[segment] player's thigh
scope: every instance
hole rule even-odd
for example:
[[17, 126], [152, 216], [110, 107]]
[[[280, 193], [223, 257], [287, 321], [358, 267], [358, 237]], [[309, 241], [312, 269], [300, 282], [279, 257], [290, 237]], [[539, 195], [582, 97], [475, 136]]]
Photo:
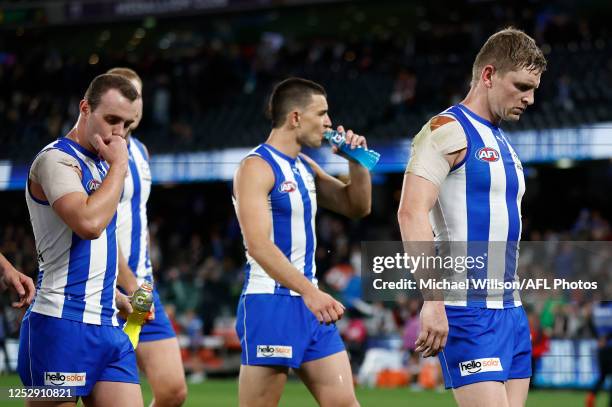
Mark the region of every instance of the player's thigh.
[[522, 379], [514, 379], [508, 380], [505, 384], [509, 407], [524, 407], [527, 399], [528, 393], [529, 388], [530, 378], [526, 378]]
[[459, 407], [509, 407], [505, 386], [503, 382], [489, 381], [484, 382], [478, 382], [453, 389], [453, 393], [456, 401]]
[[240, 407], [260, 407], [277, 406], [282, 394], [287, 379], [288, 367], [280, 366], [265, 366], [241, 365], [239, 379], [239, 403]]
[[140, 342], [136, 350], [137, 359], [139, 367], [145, 374], [155, 394], [159, 390], [168, 389], [174, 392], [186, 392], [185, 376], [178, 341], [175, 337], [156, 341], [144, 342]]
[[358, 405], [355, 396], [352, 373], [348, 357], [346, 351], [342, 351], [323, 358], [303, 363], [296, 371], [299, 376], [322, 407], [339, 407], [348, 406], [352, 407]]
[[143, 400], [140, 385], [135, 383], [99, 381], [95, 385], [90, 395], [83, 398], [83, 404], [87, 407], [104, 407], [111, 406], [134, 407], [143, 407]]

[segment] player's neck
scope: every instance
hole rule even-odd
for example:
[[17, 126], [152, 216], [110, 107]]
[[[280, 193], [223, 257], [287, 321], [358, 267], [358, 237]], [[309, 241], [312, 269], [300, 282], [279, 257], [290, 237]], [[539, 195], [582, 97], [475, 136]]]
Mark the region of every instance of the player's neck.
[[91, 144], [87, 140], [85, 136], [85, 132], [81, 125], [80, 126], [80, 121], [77, 121], [77, 124], [70, 130], [66, 136], [68, 138], [75, 142], [87, 150], [97, 155], [97, 152]]
[[476, 86], [471, 88], [468, 94], [463, 101], [459, 102], [474, 113], [484, 119], [496, 125], [500, 124], [501, 119], [498, 117], [491, 111], [487, 98], [486, 90], [478, 86]]
[[270, 134], [267, 140], [266, 139], [266, 144], [270, 145], [282, 153], [292, 158], [296, 158], [301, 151], [301, 145], [297, 141], [295, 135], [282, 129], [273, 129]]

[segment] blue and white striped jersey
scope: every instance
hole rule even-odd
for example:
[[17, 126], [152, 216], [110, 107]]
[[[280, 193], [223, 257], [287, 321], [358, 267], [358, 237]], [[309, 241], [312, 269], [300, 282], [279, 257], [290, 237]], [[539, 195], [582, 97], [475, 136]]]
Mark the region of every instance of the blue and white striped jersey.
[[[315, 180], [315, 175], [309, 164], [305, 162], [298, 157], [294, 159], [282, 153], [270, 145], [262, 144], [251, 151], [247, 156], [257, 156], [265, 160], [273, 170], [275, 178], [274, 185], [268, 196], [269, 207], [272, 224], [270, 238], [294, 266], [316, 285], [317, 284], [315, 258], [316, 243], [315, 226], [315, 219], [317, 208]], [[245, 283], [242, 294], [257, 294], [300, 295], [274, 281], [266, 272], [248, 253], [247, 247], [247, 259]]]
[[130, 268], [135, 274], [140, 285], [144, 280], [152, 282], [152, 268], [149, 253], [149, 241], [147, 211], [146, 205], [150, 195], [152, 179], [146, 150], [143, 144], [134, 137], [130, 137], [128, 148], [129, 158], [129, 170], [125, 180], [123, 193], [118, 207], [117, 236], [121, 250]]
[[[30, 311], [54, 317], [98, 325], [117, 325], [115, 302], [115, 288], [118, 269], [117, 262], [116, 218], [115, 215], [100, 237], [94, 240], [84, 240], [71, 230], [54, 211], [48, 203], [35, 199], [26, 186], [26, 199], [36, 243], [39, 263], [39, 271], [36, 296]], [[81, 184], [84, 192], [90, 195], [100, 186], [108, 170], [108, 165], [94, 154], [68, 138], [61, 138], [42, 149], [40, 155], [49, 150], [57, 149], [76, 159], [82, 174]]]
[[[517, 281], [518, 247], [521, 234], [521, 200], [525, 190], [523, 169], [517, 154], [500, 128], [472, 112], [463, 105], [454, 105], [440, 115], [451, 116], [459, 122], [467, 139], [467, 149], [464, 161], [453, 167], [440, 187], [438, 199], [430, 214], [436, 241], [467, 242], [464, 246], [458, 245], [453, 248], [464, 247], [466, 252], [451, 254], [455, 256], [483, 256], [483, 241], [486, 259], [485, 268], [468, 270], [462, 277], [471, 281], [488, 279], [506, 282]], [[491, 308], [506, 308], [519, 306], [521, 302], [517, 290], [475, 287], [472, 283], [459, 299], [446, 304], [451, 305]]]

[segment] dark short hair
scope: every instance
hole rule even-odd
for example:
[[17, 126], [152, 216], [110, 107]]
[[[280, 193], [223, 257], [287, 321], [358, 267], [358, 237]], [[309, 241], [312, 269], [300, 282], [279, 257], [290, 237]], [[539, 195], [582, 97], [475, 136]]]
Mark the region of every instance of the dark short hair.
[[484, 67], [489, 64], [495, 66], [496, 70], [502, 75], [510, 71], [517, 71], [523, 68], [536, 73], [541, 73], [546, 70], [547, 62], [541, 50], [536, 44], [534, 39], [522, 31], [512, 27], [508, 27], [490, 36], [477, 55], [473, 64], [472, 77], [472, 83], [477, 82]]
[[320, 95], [327, 96], [325, 89], [320, 85], [312, 81], [301, 78], [293, 77], [284, 80], [274, 86], [269, 99], [268, 108], [268, 118], [271, 120], [273, 128], [281, 127], [285, 122], [287, 114], [296, 107], [306, 107], [312, 100], [312, 95]]
[[86, 91], [84, 97], [88, 102], [93, 112], [100, 104], [102, 96], [108, 91], [112, 89], [118, 90], [121, 95], [125, 97], [131, 102], [133, 102], [139, 98], [139, 94], [131, 82], [126, 78], [122, 76], [113, 74], [102, 74], [93, 79]]

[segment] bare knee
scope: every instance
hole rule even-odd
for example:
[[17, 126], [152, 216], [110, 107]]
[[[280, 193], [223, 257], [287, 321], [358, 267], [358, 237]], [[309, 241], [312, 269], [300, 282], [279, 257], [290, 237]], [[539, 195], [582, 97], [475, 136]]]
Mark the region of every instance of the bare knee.
[[184, 381], [166, 385], [164, 387], [157, 389], [153, 389], [154, 396], [154, 400], [151, 404], [151, 407], [180, 407], [185, 401], [187, 397], [187, 388], [186, 383]]
[[278, 388], [277, 386], [253, 386], [251, 382], [247, 387], [242, 382], [239, 387], [239, 407], [275, 407], [279, 404], [282, 394], [283, 387]]

